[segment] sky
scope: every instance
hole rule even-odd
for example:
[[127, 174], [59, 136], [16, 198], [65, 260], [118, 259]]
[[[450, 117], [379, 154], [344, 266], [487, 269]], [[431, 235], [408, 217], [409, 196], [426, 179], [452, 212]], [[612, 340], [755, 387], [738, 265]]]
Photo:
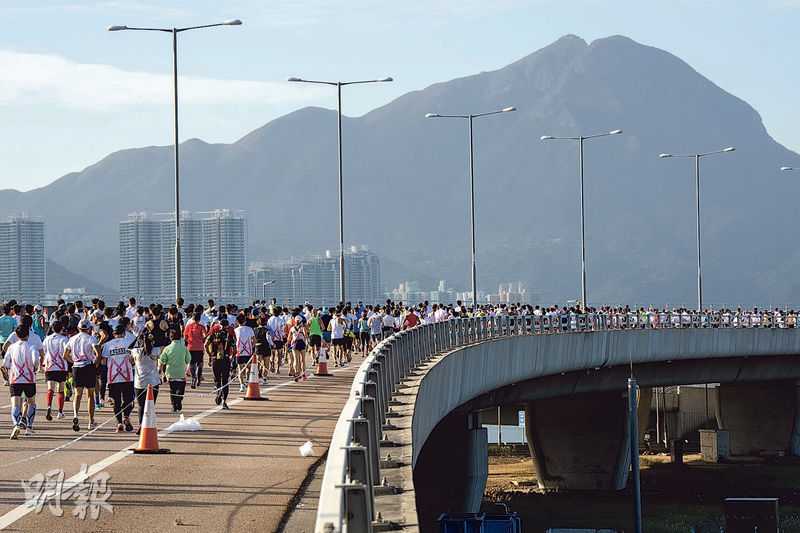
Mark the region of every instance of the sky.
[[769, 133], [784, 146], [800, 152], [800, 108], [798, 104], [800, 0], [678, 0], [656, 1], [628, 0], [269, 0], [157, 0], [2, 0], [0, 14], [0, 189], [28, 190], [47, 185], [67, 173], [79, 171], [120, 149], [173, 143], [171, 37], [168, 33], [106, 30], [109, 25], [170, 28], [200, 25], [238, 18], [244, 24], [186, 31], [178, 37], [180, 141], [196, 137], [210, 143], [231, 143], [275, 118], [309, 105], [336, 108], [335, 88], [286, 82], [287, 76], [336, 81], [360, 80], [392, 76], [396, 81], [343, 88], [343, 114], [356, 117], [407, 93], [443, 81], [503, 67], [571, 33], [590, 41], [619, 34], [675, 54], [723, 89], [750, 103], [761, 115]]

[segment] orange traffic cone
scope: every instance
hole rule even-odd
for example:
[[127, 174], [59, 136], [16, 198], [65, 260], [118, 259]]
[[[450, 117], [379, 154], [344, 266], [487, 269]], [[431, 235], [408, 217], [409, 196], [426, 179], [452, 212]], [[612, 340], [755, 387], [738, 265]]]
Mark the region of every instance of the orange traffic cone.
[[253, 400], [262, 401], [268, 399], [260, 395], [260, 389], [258, 373], [258, 365], [256, 357], [254, 353], [253, 356], [248, 382], [246, 394], [242, 399], [247, 400]]
[[139, 445], [132, 451], [135, 453], [155, 454], [166, 453], [170, 453], [169, 449], [159, 448], [157, 433], [158, 431], [156, 421], [154, 402], [155, 403], [152, 385], [149, 384], [145, 404], [144, 414], [141, 427]]
[[318, 360], [318, 365], [317, 372], [313, 375], [320, 376], [333, 376], [329, 372], [327, 366], [327, 361], [328, 357], [327, 350], [327, 345], [323, 342], [322, 346], [319, 353]]

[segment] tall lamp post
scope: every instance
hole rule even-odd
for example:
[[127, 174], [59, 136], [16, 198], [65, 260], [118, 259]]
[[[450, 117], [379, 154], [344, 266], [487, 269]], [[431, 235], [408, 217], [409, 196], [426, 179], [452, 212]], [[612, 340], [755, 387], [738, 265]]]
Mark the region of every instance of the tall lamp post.
[[568, 137], [558, 137], [547, 135], [541, 137], [540, 140], [577, 140], [579, 144], [579, 168], [580, 202], [580, 232], [581, 254], [581, 308], [587, 309], [586, 290], [585, 248], [584, 211], [584, 175], [583, 152], [583, 140], [621, 134], [623, 130], [614, 130], [610, 132], [586, 136]]
[[263, 282], [262, 285], [262, 297], [265, 301], [266, 299], [266, 286], [272, 284], [276, 283], [277, 280], [270, 280], [272, 281]]
[[176, 233], [175, 248], [175, 275], [176, 301], [181, 295], [180, 215], [179, 204], [179, 153], [178, 130], [178, 88], [177, 65], [177, 34], [184, 31], [219, 26], [233, 26], [242, 24], [241, 20], [235, 19], [218, 23], [198, 26], [178, 28], [151, 28], [114, 25], [108, 27], [107, 31], [120, 31], [125, 30], [166, 32], [172, 34], [173, 66], [174, 127], [174, 162], [175, 214], [175, 229]]
[[339, 229], [340, 251], [339, 257], [340, 279], [340, 301], [345, 303], [345, 285], [344, 262], [343, 213], [342, 146], [342, 119], [341, 96], [341, 87], [348, 85], [384, 82], [390, 82], [394, 81], [392, 77], [384, 77], [376, 79], [357, 81], [336, 82], [330, 81], [309, 80], [296, 77], [287, 77], [286, 82], [297, 82], [337, 86], [338, 135], [338, 183], [339, 205]]
[[698, 312], [702, 312], [702, 290], [701, 267], [701, 243], [700, 220], [700, 189], [699, 185], [700, 173], [700, 165], [699, 167], [700, 158], [705, 156], [730, 152], [736, 151], [734, 147], [729, 147], [724, 149], [715, 151], [693, 154], [670, 154], [664, 153], [659, 156], [661, 158], [695, 158], [696, 182], [696, 209], [697, 269], [698, 304], [697, 306]]
[[472, 293], [472, 305], [475, 309], [477, 300], [476, 285], [475, 230], [474, 181], [473, 148], [473, 119], [480, 117], [497, 114], [516, 111], [516, 107], [507, 107], [501, 110], [494, 111], [476, 114], [460, 115], [445, 115], [433, 113], [426, 114], [424, 118], [454, 118], [467, 119], [469, 126], [469, 168], [470, 172], [471, 230], [471, 257], [472, 269], [471, 273]]

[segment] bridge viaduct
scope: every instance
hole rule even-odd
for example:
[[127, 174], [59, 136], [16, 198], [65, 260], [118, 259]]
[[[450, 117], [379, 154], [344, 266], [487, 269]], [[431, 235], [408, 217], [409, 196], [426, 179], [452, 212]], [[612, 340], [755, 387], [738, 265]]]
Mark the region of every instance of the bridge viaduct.
[[[628, 446], [626, 379], [633, 373], [641, 387], [718, 382], [715, 415], [720, 427], [731, 431], [731, 453], [744, 454], [766, 450], [781, 450], [800, 455], [800, 328], [681, 328], [613, 329], [611, 320], [598, 319], [591, 331], [582, 320], [576, 330], [561, 333], [525, 318], [481, 317], [420, 326], [389, 338], [374, 350], [359, 369], [333, 435], [319, 504], [316, 531], [372, 531], [378, 517], [400, 523], [406, 530], [435, 531], [435, 517], [442, 512], [473, 512], [479, 509], [488, 473], [487, 438], [480, 411], [500, 405], [525, 405], [526, 433], [540, 488], [619, 489], [626, 487], [631, 459]], [[649, 412], [649, 394], [640, 394], [640, 417]]]

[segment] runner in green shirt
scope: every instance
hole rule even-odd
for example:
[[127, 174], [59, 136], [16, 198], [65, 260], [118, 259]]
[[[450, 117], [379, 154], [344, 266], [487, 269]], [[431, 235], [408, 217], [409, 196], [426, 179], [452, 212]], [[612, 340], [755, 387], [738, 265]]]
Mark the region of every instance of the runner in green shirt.
[[172, 328], [169, 332], [171, 343], [162, 350], [160, 357], [160, 362], [162, 367], [169, 382], [173, 412], [180, 412], [182, 409], [182, 400], [185, 392], [186, 382], [186, 370], [187, 366], [191, 361], [191, 355], [188, 349], [181, 341], [181, 334], [179, 330]]

